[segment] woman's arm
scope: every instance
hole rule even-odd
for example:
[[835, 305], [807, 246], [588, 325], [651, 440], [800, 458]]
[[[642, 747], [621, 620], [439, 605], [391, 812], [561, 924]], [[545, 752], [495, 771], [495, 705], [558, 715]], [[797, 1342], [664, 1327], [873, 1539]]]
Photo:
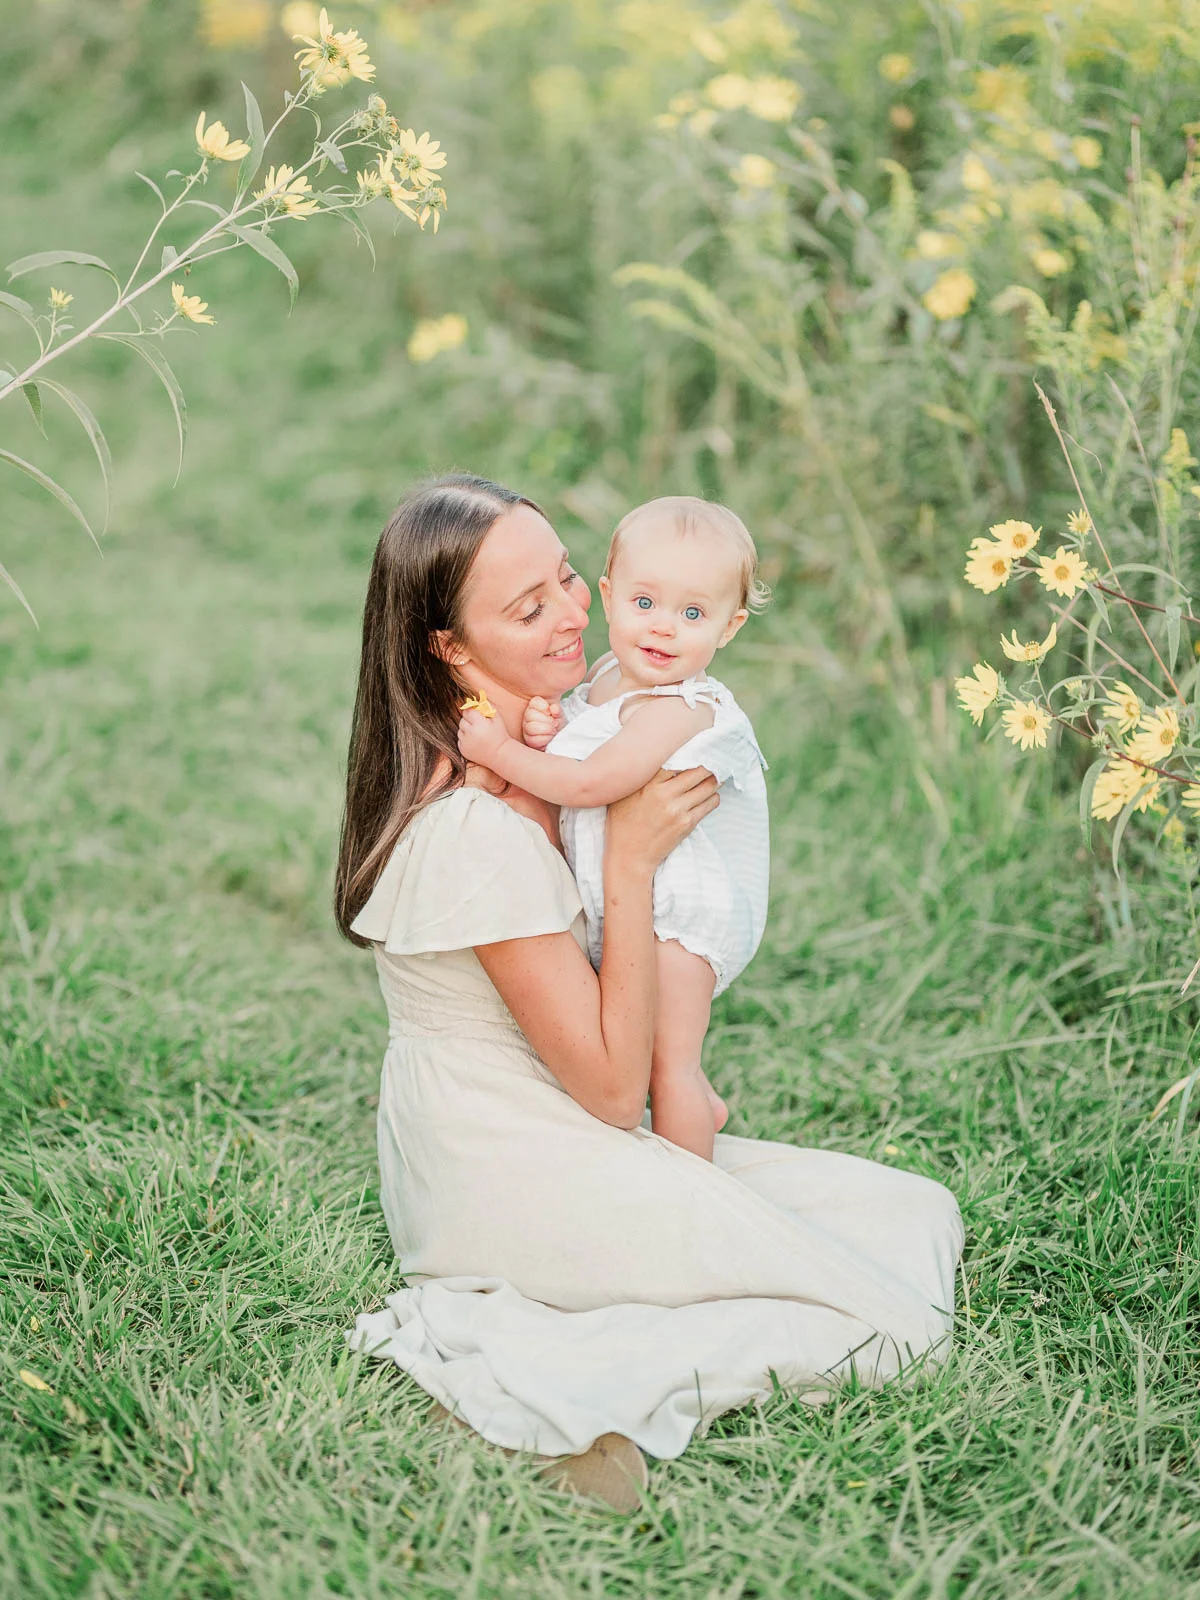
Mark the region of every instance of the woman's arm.
[[607, 806], [643, 787], [660, 769], [664, 761], [696, 734], [713, 725], [713, 711], [709, 705], [690, 707], [680, 696], [654, 697], [635, 707], [625, 726], [583, 761], [532, 749], [508, 735], [499, 717], [489, 719], [474, 710], [465, 714], [459, 728], [459, 748], [466, 758], [487, 767], [507, 781], [551, 803], [576, 807]]
[[609, 808], [604, 873], [605, 926], [602, 965], [597, 977], [570, 932], [503, 941], [476, 947], [475, 953], [528, 1041], [570, 1095], [591, 1114], [620, 1128], [635, 1128], [643, 1116], [649, 1085], [656, 1001], [652, 891], [653, 874], [660, 861], [719, 803], [715, 778], [701, 768], [679, 773], [660, 773], [635, 794]]

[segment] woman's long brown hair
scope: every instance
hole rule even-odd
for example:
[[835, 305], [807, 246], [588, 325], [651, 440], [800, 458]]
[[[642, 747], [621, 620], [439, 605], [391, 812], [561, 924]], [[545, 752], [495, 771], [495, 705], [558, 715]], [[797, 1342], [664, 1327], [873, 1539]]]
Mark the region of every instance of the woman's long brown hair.
[[[433, 646], [434, 632], [459, 633], [464, 584], [482, 541], [503, 512], [520, 504], [541, 511], [532, 501], [488, 480], [470, 475], [451, 475], [415, 490], [402, 502], [383, 531], [376, 548], [364, 607], [361, 664], [349, 746], [346, 796], [335, 885], [335, 918], [343, 936], [362, 947], [370, 942], [350, 930], [405, 827], [422, 806], [461, 785], [467, 767], [456, 745], [462, 687]], [[441, 759], [449, 762], [449, 773], [435, 789], [430, 786]]]

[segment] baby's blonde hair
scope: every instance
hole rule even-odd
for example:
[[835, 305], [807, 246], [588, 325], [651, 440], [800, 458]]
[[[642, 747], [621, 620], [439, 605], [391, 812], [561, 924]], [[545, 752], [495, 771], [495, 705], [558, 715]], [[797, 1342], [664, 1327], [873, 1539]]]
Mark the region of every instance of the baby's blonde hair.
[[732, 543], [738, 555], [740, 589], [739, 608], [754, 612], [761, 611], [769, 601], [770, 591], [757, 575], [758, 556], [754, 542], [743, 521], [731, 510], [723, 505], [692, 496], [682, 495], [659, 497], [633, 509], [622, 518], [612, 535], [603, 576], [609, 578], [620, 547], [623, 534], [638, 520], [650, 512], [673, 519], [676, 532], [685, 535], [704, 529], [725, 537]]

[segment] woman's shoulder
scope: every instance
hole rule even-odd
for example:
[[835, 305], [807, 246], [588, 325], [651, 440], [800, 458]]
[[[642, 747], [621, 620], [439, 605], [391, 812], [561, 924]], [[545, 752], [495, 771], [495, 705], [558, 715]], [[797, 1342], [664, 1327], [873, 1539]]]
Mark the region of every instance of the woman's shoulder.
[[409, 822], [382, 871], [369, 900], [353, 923], [353, 931], [396, 954], [456, 949], [569, 928], [580, 908], [577, 888], [564, 859], [551, 843], [539, 822], [517, 811], [501, 797], [481, 788], [463, 785], [426, 803]]

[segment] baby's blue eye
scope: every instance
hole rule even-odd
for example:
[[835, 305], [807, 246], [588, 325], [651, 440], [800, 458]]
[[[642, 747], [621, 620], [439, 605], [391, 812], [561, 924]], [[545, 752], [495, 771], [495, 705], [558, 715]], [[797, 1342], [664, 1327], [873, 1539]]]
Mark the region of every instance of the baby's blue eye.
[[684, 614], [686, 619], [692, 621], [696, 621], [701, 619], [702, 613], [699, 606], [691, 605], [685, 608]]
[[652, 608], [652, 602], [647, 596], [641, 596], [636, 599], [635, 603], [639, 608], [644, 610]]

